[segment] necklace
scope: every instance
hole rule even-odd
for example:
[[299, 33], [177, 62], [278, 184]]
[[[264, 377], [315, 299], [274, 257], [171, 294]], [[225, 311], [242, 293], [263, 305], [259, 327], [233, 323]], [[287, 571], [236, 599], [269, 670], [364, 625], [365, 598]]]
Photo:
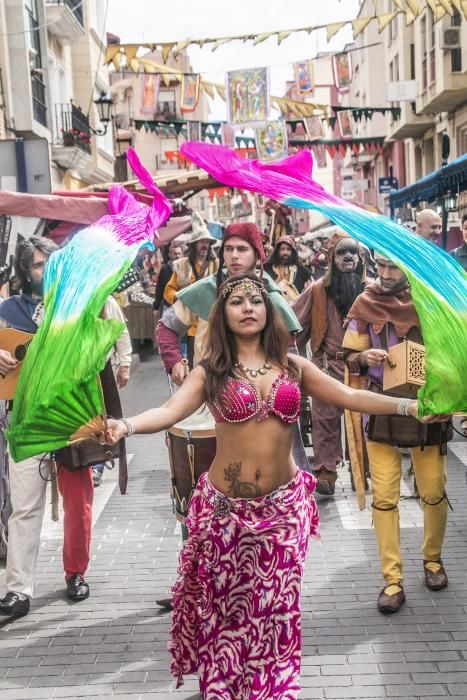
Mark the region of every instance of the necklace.
[[266, 361], [259, 369], [251, 369], [240, 363], [237, 363], [233, 366], [242, 370], [245, 374], [249, 374], [253, 378], [257, 377], [259, 373], [259, 375], [265, 375], [268, 370], [272, 369], [272, 365]]

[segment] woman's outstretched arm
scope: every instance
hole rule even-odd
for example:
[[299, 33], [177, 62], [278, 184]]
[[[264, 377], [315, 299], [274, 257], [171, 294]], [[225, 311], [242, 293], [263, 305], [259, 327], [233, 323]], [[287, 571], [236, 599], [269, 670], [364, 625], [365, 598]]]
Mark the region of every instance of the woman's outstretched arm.
[[205, 381], [206, 377], [204, 369], [198, 365], [188, 376], [184, 383], [172, 397], [160, 407], [150, 409], [133, 417], [122, 420], [109, 419], [107, 434], [100, 434], [100, 443], [113, 444], [122, 438], [135, 433], [144, 434], [155, 433], [171, 427], [192, 414], [205, 402]]
[[[324, 402], [352, 411], [363, 413], [379, 415], [398, 413], [400, 399], [364, 390], [353, 389], [324, 373], [306, 359], [295, 355], [291, 358], [300, 367], [302, 375], [301, 389], [311, 397], [315, 397]], [[418, 400], [412, 400], [408, 406], [408, 415], [418, 418]], [[421, 419], [423, 423], [446, 419], [451, 416], [431, 416]]]

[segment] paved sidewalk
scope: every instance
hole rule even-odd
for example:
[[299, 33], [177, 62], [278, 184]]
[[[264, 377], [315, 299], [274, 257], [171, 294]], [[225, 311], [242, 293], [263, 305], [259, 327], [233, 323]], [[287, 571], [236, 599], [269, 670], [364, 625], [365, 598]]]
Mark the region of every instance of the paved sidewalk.
[[[38, 585], [31, 613], [22, 620], [0, 624], [0, 696], [2, 700], [26, 700], [30, 698], [69, 698], [117, 696], [134, 700], [195, 700], [198, 696], [195, 677], [177, 691], [168, 671], [167, 636], [171, 617], [156, 607], [155, 599], [166, 595], [174, 580], [181, 537], [171, 509], [167, 452], [163, 436], [132, 438], [128, 446], [131, 457], [128, 495], [120, 497], [115, 473], [107, 471], [95, 495], [92, 561], [88, 577], [92, 596], [82, 603], [72, 604], [65, 598], [61, 557], [62, 524], [51, 524], [47, 512], [38, 566]], [[466, 441], [456, 441], [449, 457], [449, 493], [454, 512], [450, 512], [444, 559], [451, 583], [448, 590], [433, 594], [424, 588], [420, 553], [422, 515], [416, 500], [401, 501], [401, 534], [404, 553], [407, 603], [398, 615], [386, 619], [376, 611], [375, 600], [382, 585], [370, 511], [358, 512], [346, 472], [339, 475], [336, 499], [319, 500], [323, 540], [313, 541], [306, 571], [303, 595], [303, 653], [301, 698], [403, 698], [407, 700], [454, 697], [467, 699], [467, 534]], [[123, 394], [127, 415], [162, 402], [168, 395], [167, 384], [157, 356], [135, 366], [130, 384]], [[0, 567], [0, 592], [4, 591], [4, 574]], [[410, 493], [409, 479], [404, 489]]]

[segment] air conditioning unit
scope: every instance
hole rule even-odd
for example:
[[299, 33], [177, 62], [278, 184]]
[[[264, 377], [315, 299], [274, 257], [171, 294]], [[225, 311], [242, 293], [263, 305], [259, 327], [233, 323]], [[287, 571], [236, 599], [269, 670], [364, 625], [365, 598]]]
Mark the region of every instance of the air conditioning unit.
[[441, 48], [445, 50], [457, 49], [461, 48], [461, 27], [451, 27], [449, 28], [443, 28], [441, 35]]

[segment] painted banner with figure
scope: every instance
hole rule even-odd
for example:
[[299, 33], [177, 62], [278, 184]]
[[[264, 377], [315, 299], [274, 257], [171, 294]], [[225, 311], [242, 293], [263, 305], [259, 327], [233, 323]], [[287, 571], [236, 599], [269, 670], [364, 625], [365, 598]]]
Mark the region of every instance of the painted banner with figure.
[[149, 114], [153, 115], [157, 110], [157, 106], [159, 94], [160, 75], [156, 74], [146, 74], [141, 77], [141, 105], [140, 110], [142, 114]]
[[332, 60], [333, 66], [334, 82], [337, 89], [342, 92], [347, 92], [349, 91], [352, 78], [352, 70], [351, 53], [341, 53], [333, 55]]
[[252, 69], [240, 70], [227, 72], [226, 83], [228, 99], [228, 121], [233, 124], [243, 124], [255, 122], [262, 122], [268, 119], [269, 115], [269, 77], [267, 68], [256, 68]]
[[311, 60], [294, 62], [294, 72], [297, 92], [301, 95], [308, 95], [314, 92], [315, 85], [313, 64]]
[[282, 158], [287, 155], [287, 140], [286, 123], [283, 121], [269, 122], [255, 128], [255, 139], [257, 155], [260, 160], [265, 161], [270, 161]]
[[198, 104], [200, 87], [201, 76], [198, 74], [182, 74], [181, 89], [181, 112], [193, 112]]

